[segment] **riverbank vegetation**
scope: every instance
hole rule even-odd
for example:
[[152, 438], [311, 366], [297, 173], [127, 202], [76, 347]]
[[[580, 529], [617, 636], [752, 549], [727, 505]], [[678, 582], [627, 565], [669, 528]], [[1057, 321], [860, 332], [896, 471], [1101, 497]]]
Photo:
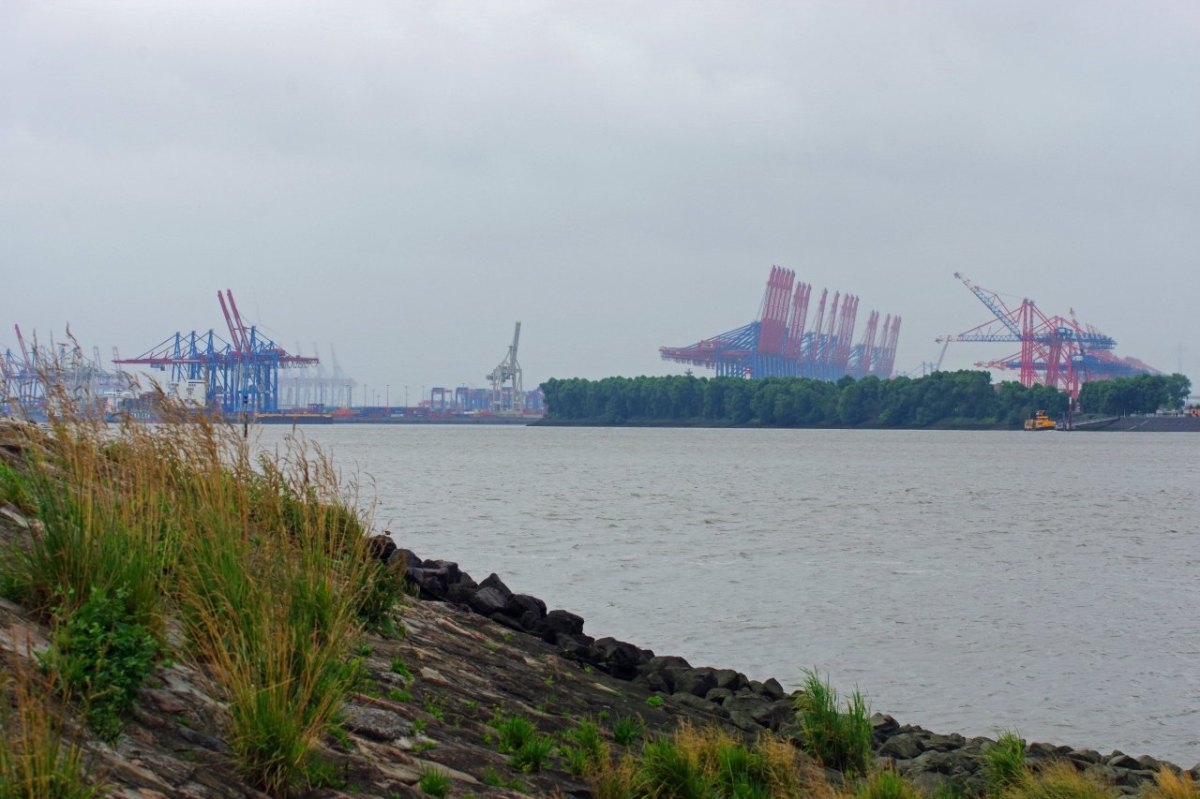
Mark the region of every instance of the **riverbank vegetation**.
[[[235, 430], [197, 419], [162, 425], [125, 424], [115, 429], [91, 419], [55, 416], [48, 427], [14, 423], [5, 425], [0, 476], [0, 501], [37, 516], [25, 533], [6, 540], [0, 568], [0, 594], [27, 609], [50, 630], [49, 646], [33, 654], [58, 699], [79, 709], [84, 722], [98, 737], [114, 741], [124, 725], [147, 675], [159, 664], [178, 658], [200, 667], [216, 685], [227, 708], [227, 735], [238, 769], [250, 785], [281, 796], [301, 785], [315, 745], [326, 733], [359, 672], [351, 650], [365, 626], [384, 628], [401, 588], [400, 578], [382, 569], [368, 551], [366, 520], [356, 513], [353, 496], [327, 459], [302, 446], [257, 460]], [[34, 772], [25, 781], [59, 784], [75, 762], [71, 749], [47, 751], [45, 727], [23, 722], [39, 712], [15, 686], [16, 713], [6, 732], [18, 735], [8, 772]]]
[[1169, 375], [1141, 375], [1134, 377], [1088, 382], [1081, 387], [1079, 405], [1084, 412], [1109, 416], [1155, 413], [1160, 410], [1181, 411], [1191, 390], [1191, 383], [1186, 376], [1177, 373]]
[[684, 376], [549, 380], [542, 384], [549, 420], [611, 424], [693, 424], [792, 427], [884, 427], [907, 428], [952, 427], [1018, 427], [1039, 408], [1054, 417], [1067, 411], [1068, 395], [1043, 385], [1026, 388], [1014, 381], [992, 386], [990, 373], [982, 371], [936, 372], [925, 377], [884, 380], [871, 376], [858, 380], [846, 377], [834, 383], [804, 378], [769, 378], [754, 380]]

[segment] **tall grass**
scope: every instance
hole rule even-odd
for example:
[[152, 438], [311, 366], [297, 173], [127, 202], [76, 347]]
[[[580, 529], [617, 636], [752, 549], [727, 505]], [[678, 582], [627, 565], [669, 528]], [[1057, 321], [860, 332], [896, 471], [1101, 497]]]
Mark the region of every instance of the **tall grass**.
[[57, 692], [53, 675], [44, 677], [34, 672], [14, 655], [9, 662], [0, 661], [3, 671], [0, 677], [0, 799], [91, 799], [105, 795], [105, 786], [96, 779], [88, 779], [81, 750], [64, 736], [62, 719], [51, 698]]
[[[79, 624], [95, 621], [98, 603], [113, 642], [136, 626], [147, 630], [156, 645], [165, 646], [166, 616], [177, 615], [185, 635], [183, 653], [207, 670], [228, 703], [228, 738], [246, 780], [273, 795], [286, 795], [300, 784], [308, 759], [358, 675], [350, 654], [364, 624], [384, 626], [401, 591], [400, 579], [369, 556], [366, 522], [354, 509], [355, 496], [323, 452], [294, 442], [282, 453], [255, 459], [235, 428], [192, 416], [154, 425], [125, 423], [113, 428], [89, 417], [55, 413], [47, 431], [21, 426], [23, 461], [3, 473], [5, 496], [27, 497], [41, 522], [12, 545], [12, 556], [0, 562], [0, 583], [5, 593], [56, 626], [60, 651], [46, 662], [60, 673], [79, 675], [87, 708], [98, 692], [95, 677], [114, 663], [80, 645]], [[124, 710], [145, 673], [112, 674]]]
[[807, 670], [803, 689], [796, 699], [797, 716], [805, 749], [826, 766], [851, 773], [866, 774], [872, 756], [872, 729], [865, 700], [856, 689], [845, 702], [841, 701], [836, 690], [814, 670]]
[[984, 769], [985, 783], [988, 796], [996, 798], [1015, 788], [1019, 788], [1029, 781], [1029, 774], [1026, 764], [1024, 740], [1015, 731], [1007, 730], [1002, 732], [995, 743], [988, 746], [984, 752]]
[[1144, 791], [1143, 796], [1147, 799], [1200, 799], [1200, 785], [1197, 785], [1190, 774], [1186, 772], [1177, 773], [1164, 767], [1155, 774], [1155, 784]]

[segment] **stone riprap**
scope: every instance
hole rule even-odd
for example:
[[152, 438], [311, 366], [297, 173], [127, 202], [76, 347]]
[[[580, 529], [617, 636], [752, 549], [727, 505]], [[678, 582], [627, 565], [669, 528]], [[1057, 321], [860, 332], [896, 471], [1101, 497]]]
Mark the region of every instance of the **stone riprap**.
[[[795, 727], [795, 704], [797, 692], [787, 693], [775, 678], [759, 682], [731, 669], [693, 667], [684, 657], [656, 655], [653, 651], [608, 637], [597, 639], [583, 632], [584, 619], [564, 610], [547, 610], [543, 601], [513, 591], [494, 573], [478, 584], [452, 561], [424, 560], [408, 549], [394, 549], [386, 559], [403, 559], [408, 577], [419, 589], [421, 598], [457, 604], [463, 610], [481, 614], [506, 627], [535, 636], [556, 647], [561, 655], [663, 696], [669, 703], [713, 716], [749, 734], [767, 731], [798, 737], [801, 733]], [[917, 787], [930, 794], [950, 783], [980, 794], [983, 789], [984, 750], [995, 741], [989, 738], [935, 733], [917, 726], [901, 724], [890, 716], [876, 713], [872, 718], [876, 759], [912, 779]], [[1149, 756], [1133, 757], [1117, 750], [1105, 756], [1096, 751], [1036, 742], [1027, 745], [1027, 761], [1035, 767], [1051, 760], [1065, 761], [1110, 781], [1126, 794], [1136, 793], [1153, 779], [1156, 771], [1164, 767], [1179, 771], [1179, 767]], [[1200, 779], [1200, 763], [1189, 770], [1193, 778]]]

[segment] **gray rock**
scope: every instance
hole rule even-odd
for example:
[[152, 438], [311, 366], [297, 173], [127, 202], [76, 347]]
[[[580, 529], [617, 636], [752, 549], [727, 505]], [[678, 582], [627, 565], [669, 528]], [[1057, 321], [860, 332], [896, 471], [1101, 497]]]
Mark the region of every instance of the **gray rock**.
[[769, 678], [762, 683], [762, 694], [773, 700], [779, 700], [784, 699], [786, 695], [780, 683], [774, 678]]
[[575, 635], [563, 633], [557, 635], [556, 644], [560, 651], [566, 656], [575, 660], [588, 661], [593, 656], [592, 646], [594, 639], [589, 636], [581, 634]]
[[1136, 770], [1141, 768], [1141, 764], [1136, 759], [1115, 749], [1105, 762], [1108, 766], [1119, 769], [1132, 770]]
[[874, 732], [878, 736], [887, 736], [899, 729], [899, 723], [891, 716], [886, 714], [874, 713], [870, 719]]
[[484, 587], [476, 591], [467, 602], [471, 608], [482, 615], [489, 616], [493, 614], [505, 612], [507, 600], [495, 587]]
[[717, 687], [734, 691], [748, 686], [749, 680], [742, 674], [731, 669], [718, 669], [714, 672], [717, 682]]
[[653, 692], [663, 694], [669, 694], [673, 693], [673, 686], [668, 682], [663, 673], [651, 671], [644, 671], [633, 680]]
[[398, 547], [389, 535], [376, 535], [369, 538], [367, 544], [367, 548], [369, 555], [385, 564], [388, 563], [391, 557]]
[[409, 734], [412, 725], [396, 713], [378, 708], [350, 706], [345, 709], [343, 725], [346, 729], [373, 740], [384, 742], [395, 740]]
[[681, 670], [676, 673], [674, 679], [674, 685], [675, 693], [683, 693], [702, 698], [711, 690], [717, 687], [714, 670], [710, 668], [700, 668], [689, 670]]
[[670, 701], [674, 704], [686, 707], [707, 713], [711, 713], [723, 716], [728, 714], [721, 706], [715, 705], [698, 696], [688, 693], [678, 692], [670, 696]]
[[583, 632], [584, 620], [579, 616], [564, 610], [556, 609], [546, 614], [544, 618], [539, 620], [537, 624], [533, 629], [546, 641], [550, 643], [555, 643], [559, 635], [581, 636]]
[[637, 674], [638, 666], [642, 664], [642, 651], [630, 643], [619, 641], [610, 637], [605, 637], [596, 641], [594, 645], [599, 657], [598, 665], [619, 679], [632, 680]]
[[523, 620], [531, 615], [535, 621], [545, 617], [547, 613], [546, 603], [535, 597], [524, 594], [512, 594], [507, 599], [504, 610], [509, 615]]
[[790, 700], [783, 699], [772, 702], [757, 710], [751, 710], [751, 714], [755, 721], [773, 731], [777, 731], [795, 722], [795, 711]]
[[495, 573], [492, 573], [479, 584], [480, 588], [493, 588], [500, 592], [506, 599], [513, 593]]
[[902, 733], [891, 736], [878, 750], [878, 754], [900, 760], [912, 760], [919, 756], [923, 751], [915, 735]]
[[734, 695], [732, 691], [727, 688], [716, 687], [710, 690], [705, 696], [706, 701], [721, 704], [728, 698]]
[[758, 724], [750, 713], [744, 710], [735, 708], [727, 708], [730, 721], [736, 726], [744, 731], [752, 733], [757, 733], [763, 730], [762, 726]]

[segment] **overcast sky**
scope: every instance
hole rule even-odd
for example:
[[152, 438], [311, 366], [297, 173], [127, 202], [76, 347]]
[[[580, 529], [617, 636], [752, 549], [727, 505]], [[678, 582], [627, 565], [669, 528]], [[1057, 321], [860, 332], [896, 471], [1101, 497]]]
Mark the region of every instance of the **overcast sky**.
[[[243, 312], [287, 349], [335, 346], [343, 370], [395, 400], [404, 386], [479, 384], [505, 354], [516, 319], [524, 322], [520, 355], [527, 387], [549, 377], [665, 374], [685, 368], [659, 360], [659, 345], [685, 345], [747, 323], [756, 317], [771, 264], [792, 268], [800, 281], [861, 296], [857, 340], [869, 309], [904, 316], [896, 370], [917, 373], [938, 355], [937, 335], [961, 332], [989, 315], [952, 273], [1095, 325], [1119, 341], [1117, 352], [1200, 380], [1200, 275], [1200, 5], [1195, 2], [412, 2], [28, 2], [0, 0], [0, 349], [16, 346], [12, 323], [45, 337], [68, 324], [84, 344], [134, 357], [177, 331], [224, 329], [215, 292], [231, 288]], [[1015, 345], [950, 345], [945, 368], [1008, 355]]]

